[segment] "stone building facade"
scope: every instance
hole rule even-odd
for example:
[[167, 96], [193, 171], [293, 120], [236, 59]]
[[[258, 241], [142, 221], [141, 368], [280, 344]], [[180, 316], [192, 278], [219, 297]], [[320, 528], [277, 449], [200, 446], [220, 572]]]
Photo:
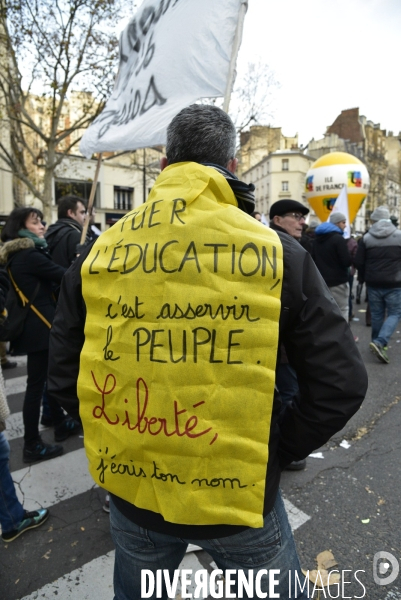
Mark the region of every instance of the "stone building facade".
[[[264, 215], [268, 219], [270, 207], [276, 201], [290, 198], [301, 202], [310, 208], [306, 200], [305, 185], [305, 180], [306, 174], [313, 163], [315, 159], [298, 149], [292, 150], [279, 150], [271, 152], [255, 165], [241, 174], [241, 179], [247, 183], [253, 183], [255, 186], [256, 210]], [[311, 210], [311, 215], [313, 218], [314, 214]]]
[[240, 148], [237, 156], [239, 161], [238, 169], [238, 173], [242, 178], [242, 174], [249, 170], [263, 160], [269, 153], [281, 150], [291, 150], [298, 149], [298, 137], [297, 133], [294, 137], [287, 137], [283, 135], [281, 127], [259, 126], [251, 126], [249, 130], [240, 133]]

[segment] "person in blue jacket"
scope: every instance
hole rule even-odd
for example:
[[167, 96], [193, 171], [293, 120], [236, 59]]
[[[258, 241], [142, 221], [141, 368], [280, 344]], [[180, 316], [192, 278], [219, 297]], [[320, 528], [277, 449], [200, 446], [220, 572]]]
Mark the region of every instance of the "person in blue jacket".
[[344, 236], [344, 232], [346, 225], [346, 216], [340, 212], [335, 212], [330, 215], [329, 222], [323, 223], [316, 228], [312, 253], [315, 263], [334, 298], [345, 320], [348, 322], [349, 318], [349, 271], [352, 261]]

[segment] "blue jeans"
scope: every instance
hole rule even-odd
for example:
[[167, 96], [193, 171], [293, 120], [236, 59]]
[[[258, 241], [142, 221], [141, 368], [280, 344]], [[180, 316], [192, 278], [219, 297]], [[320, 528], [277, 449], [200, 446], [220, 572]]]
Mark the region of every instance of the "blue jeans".
[[14, 484], [9, 469], [9, 453], [10, 449], [9, 444], [3, 432], [0, 432], [0, 522], [3, 532], [8, 532], [13, 530], [23, 521], [24, 510], [16, 495]]
[[[141, 600], [141, 569], [153, 571], [156, 580], [156, 569], [168, 569], [171, 582], [175, 571], [183, 560], [189, 542], [200, 546], [210, 554], [219, 569], [224, 570], [229, 569], [244, 571], [248, 579], [248, 571], [252, 568], [255, 580], [260, 569], [279, 569], [279, 575], [272, 576], [280, 581], [273, 591], [283, 600], [299, 599], [304, 600], [308, 598], [306, 585], [302, 593], [298, 585], [297, 595], [293, 595], [295, 571], [303, 587], [304, 581], [287, 515], [279, 491], [274, 507], [265, 518], [263, 528], [255, 529], [250, 528], [240, 533], [222, 538], [203, 540], [182, 539], [144, 529], [136, 525], [122, 515], [110, 499], [110, 512], [111, 532], [116, 548], [114, 571], [114, 600]], [[269, 581], [267, 575], [262, 575], [260, 589], [269, 596]], [[156, 588], [151, 598], [161, 597], [168, 598], [164, 584], [162, 596], [156, 596]], [[289, 592], [289, 574], [292, 581], [290, 596]], [[243, 598], [252, 598], [258, 596], [249, 596], [244, 593]], [[237, 592], [236, 583], [230, 590]], [[235, 575], [231, 579], [237, 580]]]
[[[401, 316], [401, 288], [378, 288], [368, 286], [367, 289], [371, 314], [372, 334], [372, 341], [386, 347], [390, 339], [396, 328]], [[385, 313], [387, 310], [387, 317], [385, 320]]]

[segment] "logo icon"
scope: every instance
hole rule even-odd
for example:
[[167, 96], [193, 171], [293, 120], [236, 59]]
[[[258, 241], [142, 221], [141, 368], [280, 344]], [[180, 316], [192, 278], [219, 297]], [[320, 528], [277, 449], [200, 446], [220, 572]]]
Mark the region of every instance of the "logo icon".
[[373, 564], [373, 577], [376, 584], [383, 586], [393, 583], [399, 574], [399, 563], [393, 554], [384, 551], [380, 551], [374, 555]]
[[325, 207], [329, 210], [331, 211], [337, 199], [337, 197], [328, 198], [330, 197], [326, 198], [324, 198], [322, 202]]
[[348, 177], [348, 186], [351, 187], [362, 187], [362, 176], [360, 171], [351, 171], [347, 173]]
[[314, 176], [313, 175], [308, 177], [307, 176], [306, 182], [306, 186], [305, 184], [306, 190], [306, 191], [313, 192], [314, 188], [313, 184], [313, 180]]

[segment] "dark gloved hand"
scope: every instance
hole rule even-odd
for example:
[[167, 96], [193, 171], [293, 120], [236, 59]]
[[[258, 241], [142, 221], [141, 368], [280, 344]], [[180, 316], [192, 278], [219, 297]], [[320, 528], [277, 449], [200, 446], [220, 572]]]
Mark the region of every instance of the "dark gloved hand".
[[82, 244], [78, 243], [76, 247], [76, 256], [78, 257], [87, 247], [87, 243]]

